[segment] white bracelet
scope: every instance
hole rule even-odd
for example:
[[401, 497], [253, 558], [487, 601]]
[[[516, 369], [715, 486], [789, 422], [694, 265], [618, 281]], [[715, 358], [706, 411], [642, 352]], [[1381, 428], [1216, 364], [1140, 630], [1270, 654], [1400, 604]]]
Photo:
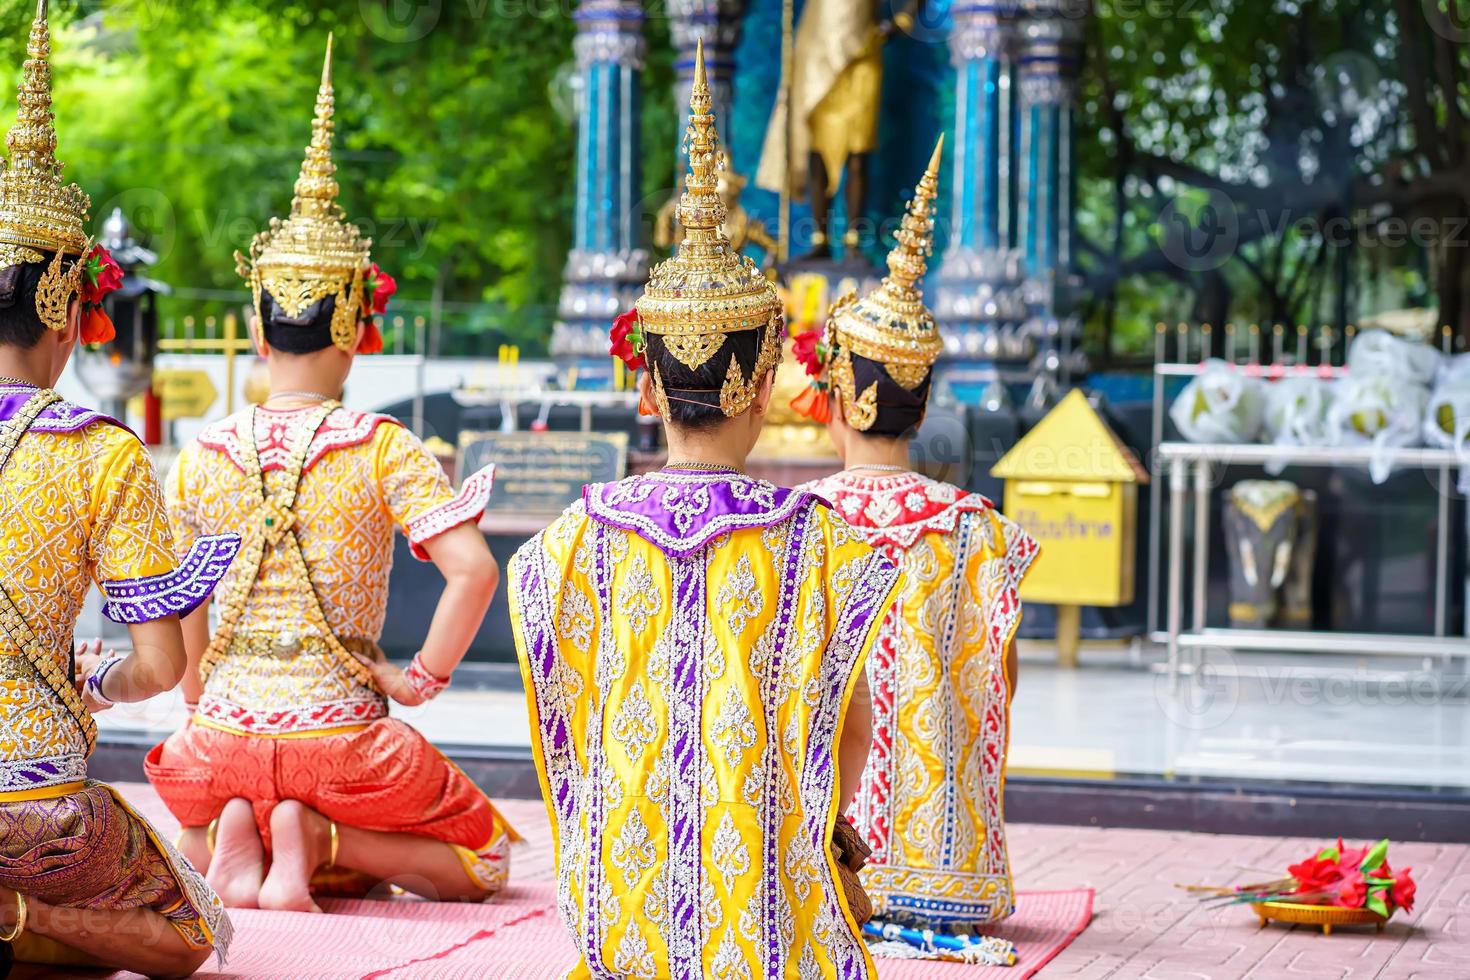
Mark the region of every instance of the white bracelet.
[[116, 701], [105, 694], [103, 687], [105, 679], [109, 672], [123, 662], [126, 658], [120, 654], [112, 652], [100, 662], [84, 682], [85, 689], [96, 701], [105, 706], [116, 705]]

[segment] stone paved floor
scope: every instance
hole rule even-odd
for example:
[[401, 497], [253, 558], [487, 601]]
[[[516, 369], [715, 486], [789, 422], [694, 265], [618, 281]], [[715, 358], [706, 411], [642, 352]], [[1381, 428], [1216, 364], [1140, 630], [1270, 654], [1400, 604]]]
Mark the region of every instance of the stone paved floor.
[[[1179, 883], [1230, 883], [1268, 878], [1322, 843], [1317, 841], [1036, 825], [1011, 825], [1008, 838], [1018, 889], [1033, 890], [1091, 887], [1097, 891], [1094, 920], [1086, 931], [1038, 974], [1044, 978], [1073, 977], [1088, 980], [1319, 980], [1470, 980], [1470, 845], [1394, 844], [1390, 851], [1393, 865], [1413, 867], [1419, 891], [1415, 912], [1394, 917], [1384, 932], [1344, 930], [1327, 937], [1302, 927], [1258, 927], [1254, 914], [1244, 908], [1210, 909], [1174, 888]], [[529, 841], [514, 857], [514, 875], [545, 880], [553, 873], [546, 814], [539, 802], [507, 801], [502, 809]]]

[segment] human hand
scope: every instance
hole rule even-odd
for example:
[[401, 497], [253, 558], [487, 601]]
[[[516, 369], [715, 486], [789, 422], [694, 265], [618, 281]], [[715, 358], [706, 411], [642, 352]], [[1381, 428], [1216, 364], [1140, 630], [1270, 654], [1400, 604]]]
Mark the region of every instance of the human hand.
[[412, 707], [424, 704], [427, 700], [410, 685], [402, 669], [387, 661], [380, 661], [368, 665], [380, 690], [394, 701], [402, 705]]

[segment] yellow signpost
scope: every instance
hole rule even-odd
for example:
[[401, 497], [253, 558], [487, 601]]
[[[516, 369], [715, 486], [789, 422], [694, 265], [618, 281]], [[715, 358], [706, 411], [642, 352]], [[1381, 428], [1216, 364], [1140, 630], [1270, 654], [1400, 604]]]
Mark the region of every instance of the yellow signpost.
[[1130, 603], [1134, 595], [1137, 486], [1149, 482], [1146, 470], [1096, 412], [1081, 391], [1074, 389], [997, 463], [990, 473], [1006, 480], [1005, 512], [1041, 544], [1042, 556], [1021, 586], [1021, 599], [1057, 605], [1057, 641], [1060, 662], [1075, 667], [1080, 636], [1081, 606], [1118, 606]]
[[207, 372], [201, 370], [159, 369], [154, 372], [154, 390], [160, 400], [163, 419], [170, 421], [186, 418], [202, 418], [218, 398], [218, 392]]
[[[158, 349], [162, 352], [191, 354], [196, 353], [212, 353], [223, 354], [225, 361], [225, 383], [226, 415], [234, 412], [236, 356], [253, 352], [254, 344], [248, 333], [244, 336], [239, 335], [239, 319], [233, 311], [224, 315], [222, 336], [218, 338], [203, 338], [161, 339], [158, 343]], [[206, 329], [214, 327], [214, 318], [210, 316], [206, 321]], [[192, 318], [187, 318], [185, 323], [191, 325]]]

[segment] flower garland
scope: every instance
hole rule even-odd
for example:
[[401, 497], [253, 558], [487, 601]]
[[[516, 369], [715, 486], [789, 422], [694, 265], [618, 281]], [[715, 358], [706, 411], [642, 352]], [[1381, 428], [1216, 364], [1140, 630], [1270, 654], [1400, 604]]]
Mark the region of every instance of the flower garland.
[[377, 323], [377, 318], [385, 313], [389, 300], [397, 291], [396, 280], [380, 268], [378, 264], [373, 263], [364, 280], [363, 307], [364, 332], [358, 346], [358, 353], [373, 354], [381, 352], [384, 345], [382, 335]]
[[105, 247], [98, 243], [82, 261], [80, 294], [81, 312], [80, 341], [85, 345], [106, 344], [115, 338], [116, 332], [113, 322], [103, 306], [103, 300], [122, 286], [124, 273]]

